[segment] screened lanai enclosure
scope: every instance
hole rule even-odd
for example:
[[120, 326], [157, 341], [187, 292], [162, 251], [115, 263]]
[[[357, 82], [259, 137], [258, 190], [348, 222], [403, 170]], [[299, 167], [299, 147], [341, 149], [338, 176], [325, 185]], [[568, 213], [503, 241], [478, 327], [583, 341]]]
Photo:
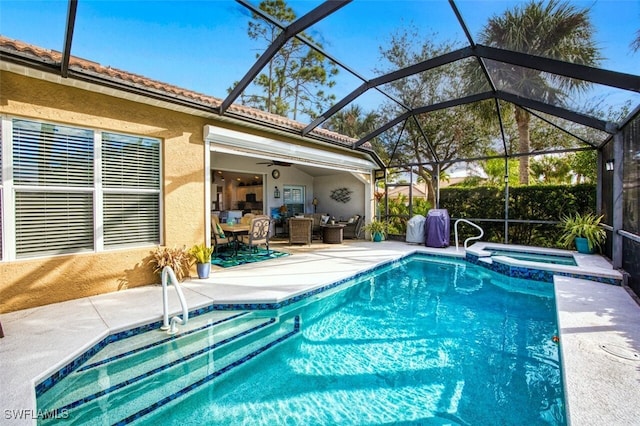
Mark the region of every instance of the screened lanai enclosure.
[[[176, 95], [171, 101], [256, 125], [315, 139], [314, 129], [328, 129], [353, 138], [353, 150], [374, 150], [379, 160], [376, 185], [377, 214], [381, 220], [395, 221], [399, 238], [408, 218], [429, 208], [447, 208], [453, 218], [464, 217], [494, 230], [494, 238], [509, 243], [531, 243], [543, 228], [554, 228], [562, 214], [572, 214], [575, 207], [602, 215], [608, 238], [602, 253], [625, 272], [629, 286], [640, 295], [640, 2], [628, 1], [308, 1], [87, 2], [71, 0], [32, 7], [32, 2], [11, 2], [11, 9], [3, 4], [2, 35], [62, 52], [62, 63], [40, 64], [45, 68], [57, 67], [62, 78], [98, 79], [69, 66], [70, 55], [132, 72], [222, 99], [215, 107]], [[472, 213], [453, 203], [455, 189], [481, 188], [472, 197], [492, 205]], [[288, 118], [295, 125], [281, 126], [230, 107], [236, 103]], [[571, 201], [559, 187], [579, 187]], [[2, 51], [2, 61], [22, 60]], [[140, 94], [162, 97], [141, 87]]]

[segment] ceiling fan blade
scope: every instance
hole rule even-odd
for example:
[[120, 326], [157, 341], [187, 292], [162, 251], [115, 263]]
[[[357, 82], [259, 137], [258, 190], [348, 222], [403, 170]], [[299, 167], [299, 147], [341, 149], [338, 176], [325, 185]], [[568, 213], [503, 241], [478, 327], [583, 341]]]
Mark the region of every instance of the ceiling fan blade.
[[265, 164], [269, 167], [274, 166], [288, 167], [292, 165], [293, 164], [281, 161], [273, 160], [274, 161], [263, 162], [259, 162], [255, 164]]

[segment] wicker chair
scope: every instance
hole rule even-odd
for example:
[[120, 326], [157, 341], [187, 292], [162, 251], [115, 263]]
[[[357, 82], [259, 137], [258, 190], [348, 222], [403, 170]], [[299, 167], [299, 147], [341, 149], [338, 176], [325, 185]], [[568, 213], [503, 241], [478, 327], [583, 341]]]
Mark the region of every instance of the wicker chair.
[[288, 219], [289, 227], [289, 244], [306, 244], [310, 245], [312, 238], [312, 232], [313, 218], [303, 218], [293, 217]]

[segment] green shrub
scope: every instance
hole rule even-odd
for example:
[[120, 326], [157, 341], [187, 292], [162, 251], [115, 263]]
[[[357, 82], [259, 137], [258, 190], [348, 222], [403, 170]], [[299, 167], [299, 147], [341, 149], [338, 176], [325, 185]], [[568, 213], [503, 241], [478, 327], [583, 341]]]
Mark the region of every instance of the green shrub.
[[[561, 239], [561, 229], [557, 226], [559, 218], [577, 212], [593, 212], [596, 208], [596, 188], [594, 184], [581, 184], [572, 186], [562, 185], [538, 185], [515, 187], [509, 189], [509, 243], [547, 247], [563, 247]], [[457, 188], [443, 188], [440, 192], [440, 207], [447, 209], [452, 218], [483, 219], [493, 219], [497, 221], [484, 221], [476, 224], [482, 227], [485, 233], [483, 241], [504, 242], [504, 224], [505, 194], [503, 188], [491, 187]], [[467, 225], [459, 224], [459, 241], [477, 235], [477, 230]], [[517, 220], [528, 221], [541, 221], [550, 223], [522, 223], [512, 222]], [[452, 219], [452, 238], [455, 219]]]

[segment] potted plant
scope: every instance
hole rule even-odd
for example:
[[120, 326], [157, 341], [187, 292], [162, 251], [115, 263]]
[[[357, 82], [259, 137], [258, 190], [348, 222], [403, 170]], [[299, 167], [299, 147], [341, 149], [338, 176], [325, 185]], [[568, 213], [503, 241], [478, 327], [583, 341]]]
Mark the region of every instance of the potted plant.
[[208, 278], [210, 273], [211, 263], [211, 258], [214, 248], [212, 247], [207, 247], [204, 243], [202, 244], [195, 245], [189, 250], [189, 254], [196, 263], [197, 272], [200, 279]]
[[370, 232], [373, 242], [380, 242], [385, 236], [388, 230], [388, 223], [374, 219], [369, 223], [364, 226], [365, 232]]
[[576, 213], [575, 215], [563, 216], [561, 219], [561, 225], [563, 232], [560, 239], [560, 243], [565, 246], [570, 248], [574, 243], [578, 252], [583, 253], [593, 253], [596, 247], [598, 247], [606, 240], [606, 231], [599, 225], [604, 215], [598, 216], [592, 213], [588, 213], [583, 215]]
[[165, 266], [168, 266], [172, 268], [178, 280], [182, 281], [189, 271], [191, 263], [191, 259], [186, 247], [179, 248], [157, 247], [155, 251], [152, 252], [152, 256], [148, 263], [153, 264], [155, 273], [161, 274]]

